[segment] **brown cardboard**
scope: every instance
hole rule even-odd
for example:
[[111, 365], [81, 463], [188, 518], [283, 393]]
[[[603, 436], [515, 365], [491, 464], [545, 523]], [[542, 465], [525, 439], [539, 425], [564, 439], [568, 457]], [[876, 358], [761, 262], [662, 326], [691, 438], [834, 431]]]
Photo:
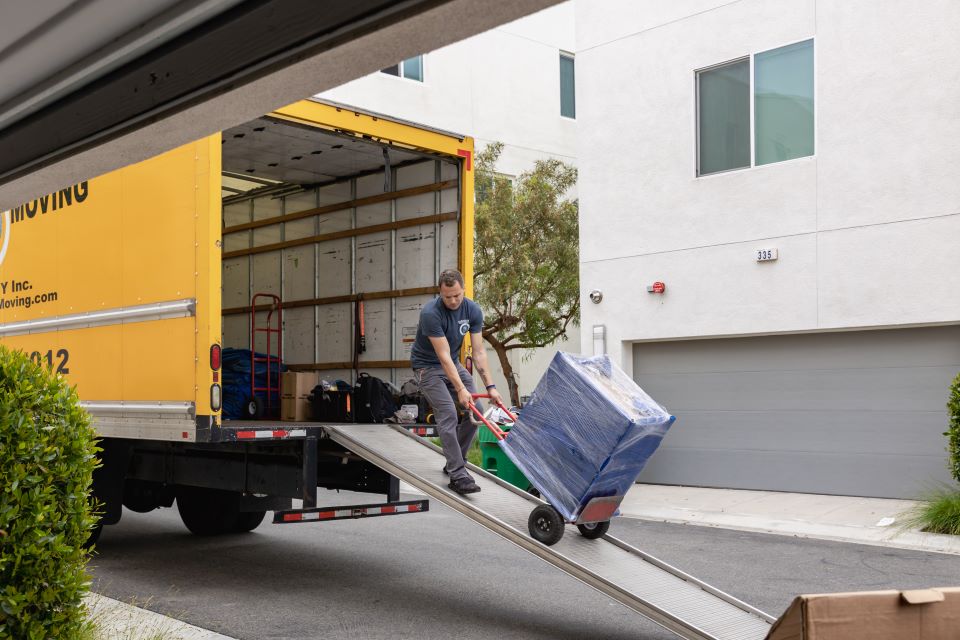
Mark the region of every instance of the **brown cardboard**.
[[305, 398], [295, 398], [283, 397], [281, 400], [281, 421], [294, 421], [301, 422], [311, 420], [311, 406], [309, 401]]
[[796, 598], [768, 633], [766, 640], [960, 640], [960, 587], [906, 591], [887, 591], [802, 595]]
[[318, 384], [320, 379], [319, 372], [314, 371], [298, 372], [283, 372], [281, 375], [281, 396], [285, 397], [306, 398], [311, 394], [314, 387]]

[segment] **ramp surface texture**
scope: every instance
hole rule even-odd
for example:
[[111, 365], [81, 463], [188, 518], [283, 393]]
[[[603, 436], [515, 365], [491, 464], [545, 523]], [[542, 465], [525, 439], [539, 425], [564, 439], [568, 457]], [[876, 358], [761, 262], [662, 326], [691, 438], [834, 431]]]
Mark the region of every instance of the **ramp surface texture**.
[[527, 521], [530, 513], [541, 501], [475, 467], [470, 470], [483, 491], [462, 497], [446, 488], [448, 480], [441, 471], [445, 461], [440, 449], [394, 425], [325, 425], [329, 437], [359, 455], [482, 525], [684, 638], [695, 640], [764, 640], [774, 618], [608, 535], [594, 541], [580, 536], [575, 526], [569, 525], [563, 539], [552, 547], [545, 546], [528, 536]]

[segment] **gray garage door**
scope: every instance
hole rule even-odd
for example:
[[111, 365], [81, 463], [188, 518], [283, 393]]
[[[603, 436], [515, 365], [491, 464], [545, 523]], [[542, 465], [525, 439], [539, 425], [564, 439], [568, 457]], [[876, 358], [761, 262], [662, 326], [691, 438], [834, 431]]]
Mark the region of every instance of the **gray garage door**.
[[946, 465], [946, 405], [949, 383], [960, 369], [960, 327], [947, 327], [635, 344], [635, 377], [639, 385], [677, 416], [677, 421], [641, 476], [641, 482], [847, 495], [911, 498], [951, 480]]

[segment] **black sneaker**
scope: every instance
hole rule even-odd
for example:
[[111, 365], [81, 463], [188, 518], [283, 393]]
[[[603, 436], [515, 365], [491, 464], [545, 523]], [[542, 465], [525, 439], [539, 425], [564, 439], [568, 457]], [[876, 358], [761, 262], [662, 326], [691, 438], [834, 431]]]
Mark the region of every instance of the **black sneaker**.
[[452, 479], [449, 484], [448, 487], [457, 493], [463, 495], [480, 492], [481, 489], [472, 478], [466, 477], [467, 478]]

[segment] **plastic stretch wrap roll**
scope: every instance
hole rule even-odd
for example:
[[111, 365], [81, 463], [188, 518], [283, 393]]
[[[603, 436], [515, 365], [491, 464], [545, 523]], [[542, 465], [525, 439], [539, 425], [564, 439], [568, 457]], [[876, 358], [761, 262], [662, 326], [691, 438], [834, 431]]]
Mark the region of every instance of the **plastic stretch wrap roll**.
[[623, 496], [634, 482], [675, 419], [606, 356], [587, 357], [558, 352], [507, 436], [499, 445], [551, 505], [568, 521], [576, 520], [584, 506], [594, 497]]

